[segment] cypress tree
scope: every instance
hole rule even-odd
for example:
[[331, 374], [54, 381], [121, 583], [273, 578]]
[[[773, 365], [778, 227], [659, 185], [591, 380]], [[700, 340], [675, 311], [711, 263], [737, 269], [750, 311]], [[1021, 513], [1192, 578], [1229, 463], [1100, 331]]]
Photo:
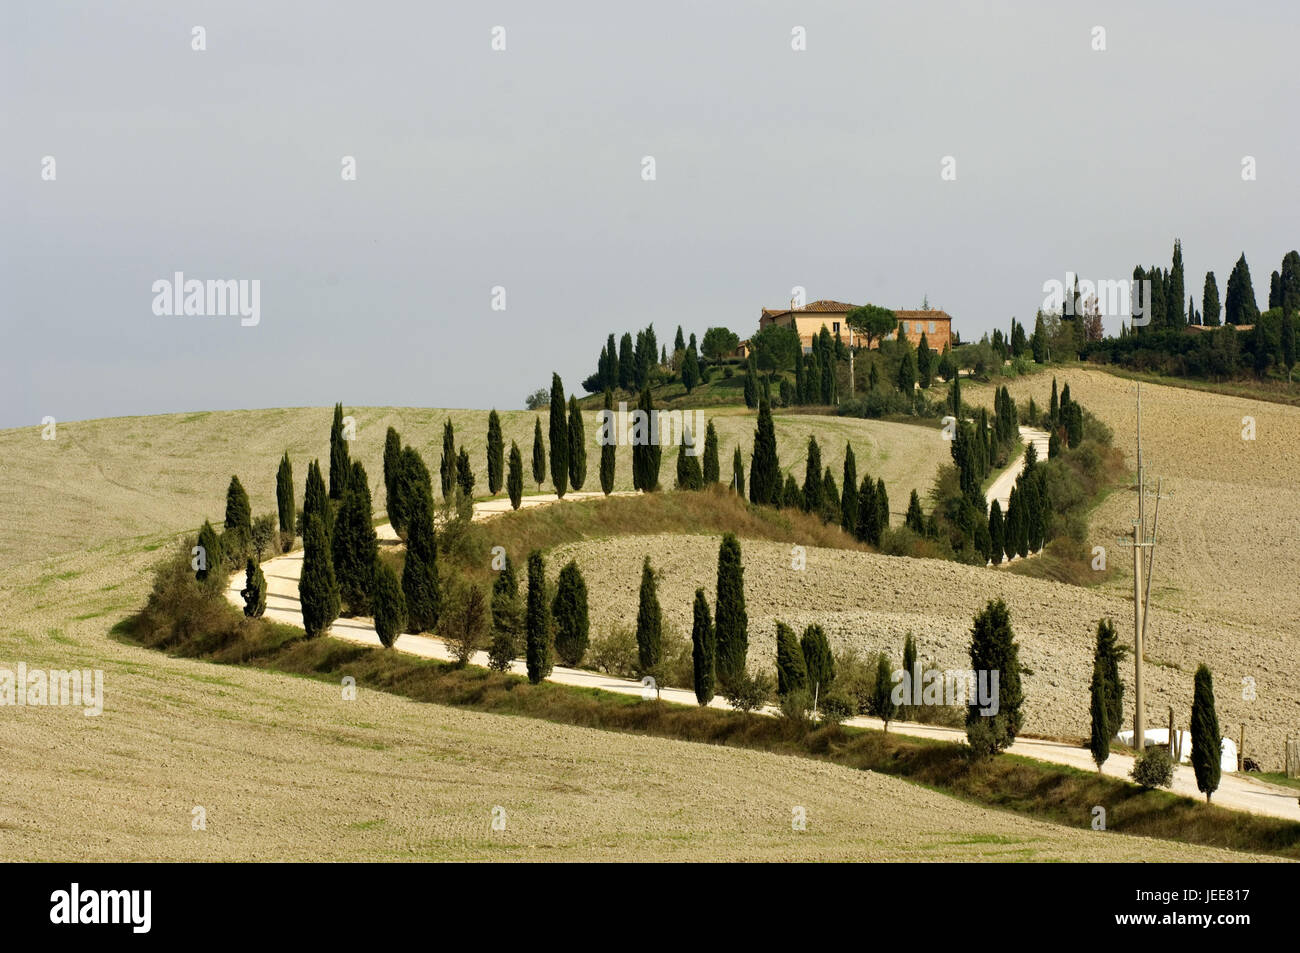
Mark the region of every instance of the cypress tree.
[[1279, 272], [1275, 270], [1270, 274], [1270, 286], [1268, 296], [1268, 310], [1280, 307], [1282, 302], [1281, 293], [1281, 276]]
[[326, 489], [318, 461], [313, 460], [309, 465], [304, 494], [303, 517], [304, 530], [309, 516], [314, 515], [321, 519], [327, 537], [332, 531], [333, 519], [333, 511], [329, 503]]
[[801, 509], [803, 504], [804, 497], [803, 493], [792, 474], [786, 474], [784, 487], [772, 504], [778, 508]]
[[758, 406], [759, 402], [755, 367], [752, 353], [747, 364], [743, 390], [744, 401], [747, 408], [753, 409]]
[[575, 667], [580, 664], [588, 646], [589, 627], [587, 586], [575, 561], [570, 561], [560, 572], [556, 593], [552, 606], [556, 654], [565, 665]]
[[855, 535], [858, 510], [858, 485], [855, 456], [851, 444], [846, 443], [845, 457], [843, 468], [843, 486], [840, 504], [840, 524], [842, 529], [851, 536]]
[[532, 455], [532, 476], [538, 487], [539, 492], [546, 475], [546, 449], [540, 425], [540, 418], [535, 417], [535, 428]]
[[243, 612], [247, 618], [260, 618], [264, 613], [266, 605], [266, 580], [263, 572], [255, 559], [249, 557], [246, 563], [246, 575], [245, 586], [241, 593], [245, 603]]
[[682, 381], [687, 393], [690, 394], [699, 382], [700, 374], [698, 359], [693, 350], [687, 349], [682, 362], [681, 373]]
[[552, 670], [551, 651], [551, 620], [547, 605], [545, 589], [545, 566], [541, 551], [533, 550], [528, 557], [528, 585], [525, 622], [526, 644], [526, 662], [529, 681], [533, 684], [539, 684]]
[[335, 405], [330, 437], [329, 499], [341, 500], [350, 476], [350, 464], [347, 444], [343, 436], [343, 412], [341, 402]]
[[993, 565], [1000, 565], [1004, 557], [1005, 546], [1004, 521], [999, 500], [995, 499], [991, 506], [988, 521], [988, 529], [990, 541], [990, 559]]
[[905, 525], [918, 535], [924, 535], [924, 516], [917, 491], [913, 489], [910, 496], [908, 508], [905, 517]]
[[708, 604], [702, 588], [697, 588], [693, 606], [692, 644], [693, 684], [698, 703], [703, 706], [708, 705], [714, 696], [716, 655], [716, 640]]
[[248, 496], [237, 476], [232, 476], [227, 493], [224, 526], [227, 531], [231, 531], [246, 544], [252, 537], [251, 507]]
[[[1030, 347], [1034, 361], [1039, 364], [1047, 362], [1048, 346], [1043, 314], [1041, 310], [1036, 313], [1035, 328], [1030, 340]], [[944, 349], [947, 351], [947, 344]]]
[[1045, 516], [1038, 490], [1037, 482], [1033, 479], [1025, 480], [1021, 479], [1022, 493], [1021, 498], [1025, 506], [1025, 514], [1027, 518], [1027, 547], [1029, 552], [1039, 552], [1043, 546], [1045, 530]]
[[834, 660], [824, 631], [821, 626], [813, 624], [807, 627], [800, 641], [800, 648], [803, 655], [806, 669], [807, 689], [818, 699], [824, 698], [832, 685], [835, 677]]
[[878, 510], [877, 526], [879, 533], [883, 534], [883, 531], [889, 527], [890, 512], [889, 509], [889, 502], [884, 481], [881, 477], [877, 482], [876, 491], [876, 503]]
[[641, 392], [637, 408], [644, 417], [644, 426], [641, 433], [633, 435], [633, 470], [634, 488], [646, 492], [653, 492], [659, 488], [659, 477], [662, 449], [654, 434], [656, 416], [649, 387]]
[[521, 504], [523, 484], [522, 458], [516, 442], [512, 440], [511, 450], [508, 459], [507, 490], [512, 508], [517, 511]]
[[917, 369], [918, 381], [922, 389], [928, 389], [933, 382], [934, 360], [934, 352], [929, 348], [927, 335], [923, 330], [917, 351]]
[[1194, 695], [1191, 719], [1191, 761], [1199, 790], [1206, 795], [1207, 804], [1211, 801], [1212, 795], [1219, 785], [1221, 773], [1222, 742], [1215, 704], [1211, 672], [1203, 662], [1197, 668], [1194, 680]]
[[418, 483], [408, 505], [409, 524], [406, 555], [401, 582], [405, 604], [407, 631], [414, 633], [434, 630], [438, 623], [441, 611], [441, 587], [437, 564], [437, 548], [431, 486]]
[[1104, 682], [1106, 705], [1106, 722], [1110, 729], [1112, 736], [1123, 722], [1123, 702], [1124, 688], [1120, 672], [1120, 664], [1127, 651], [1118, 641], [1113, 621], [1109, 619], [1101, 619], [1098, 623], [1094, 656], [1094, 664], [1100, 667]]
[[288, 549], [295, 534], [296, 511], [292, 467], [286, 450], [281, 460], [277, 472], [277, 508], [280, 532], [287, 535], [289, 541], [283, 548]]
[[205, 521], [198, 535], [197, 545], [202, 549], [202, 568], [196, 569], [196, 579], [200, 582], [208, 582], [214, 585], [220, 584], [223, 580], [223, 562], [224, 558], [219, 537], [209, 522]]
[[440, 488], [444, 500], [450, 499], [456, 480], [456, 453], [453, 422], [448, 418], [445, 422], [443, 431], [442, 454], [440, 462]]
[[494, 408], [489, 415], [487, 437], [487, 465], [488, 487], [490, 493], [494, 498], [501, 491], [504, 479], [504, 443], [500, 419], [497, 412]]
[[1183, 310], [1183, 297], [1185, 292], [1184, 281], [1184, 270], [1181, 245], [1180, 241], [1176, 239], [1174, 243], [1172, 263], [1168, 284], [1168, 302], [1167, 309], [1169, 326], [1180, 329], [1187, 323], [1187, 317]]
[[341, 600], [352, 615], [364, 615], [370, 610], [369, 595], [373, 586], [373, 572], [378, 559], [377, 536], [372, 524], [371, 500], [365, 471], [359, 460], [351, 464], [352, 474], [346, 486], [331, 538], [332, 562]]
[[558, 498], [563, 498], [568, 488], [570, 459], [569, 446], [569, 426], [566, 417], [566, 404], [562, 382], [558, 374], [553, 372], [552, 379], [549, 413], [550, 471]]
[[821, 482], [821, 502], [818, 512], [825, 524], [840, 525], [841, 521], [841, 509], [840, 492], [835, 482], [833, 474], [829, 466], [825, 470]]
[[1220, 322], [1221, 304], [1214, 271], [1207, 272], [1203, 288], [1202, 307], [1202, 321], [1205, 326], [1218, 326]]
[[585, 482], [587, 470], [585, 431], [580, 408], [575, 396], [570, 396], [568, 406], [568, 419], [567, 428], [569, 459], [568, 475], [570, 485], [575, 492], [580, 491]]
[[[617, 436], [611, 432], [607, 441], [602, 438], [600, 472], [600, 481], [602, 492], [608, 496], [612, 491], [615, 483], [616, 449]], [[612, 420], [612, 392], [607, 389], [604, 396], [604, 409], [607, 413], [607, 419]], [[602, 435], [606, 429], [602, 428]]]
[[731, 487], [738, 495], [744, 498], [746, 493], [745, 478], [742, 453], [739, 445], [737, 445], [733, 454], [733, 475]]
[[1090, 689], [1090, 706], [1091, 722], [1090, 751], [1100, 773], [1102, 766], [1109, 756], [1109, 744], [1112, 731], [1109, 723], [1106, 702], [1106, 681], [1101, 665], [1095, 661]]
[[900, 393], [909, 397], [914, 393], [917, 375], [917, 369], [915, 355], [907, 341], [904, 337], [900, 342], [900, 346], [903, 352], [901, 358], [896, 382]]
[[750, 501], [756, 504], [774, 505], [782, 484], [773, 422], [769, 405], [765, 401], [759, 407], [749, 479], [750, 485]]
[[[915, 640], [913, 635], [909, 630], [905, 636], [903, 651], [903, 670], [912, 681], [918, 677], [917, 665], [917, 652]], [[904, 704], [900, 709], [899, 717], [906, 718], [911, 716], [912, 706]]]
[[1059, 420], [1060, 408], [1057, 386], [1057, 380], [1053, 376], [1051, 395], [1049, 407], [1049, 418], [1051, 429], [1055, 430]]
[[776, 623], [776, 662], [778, 694], [783, 698], [794, 691], [806, 691], [808, 687], [808, 674], [803, 651], [792, 629], [782, 621]]
[[745, 676], [747, 651], [747, 617], [743, 581], [743, 568], [740, 544], [734, 534], [726, 533], [720, 543], [717, 579], [717, 597], [715, 603], [715, 623], [717, 646], [717, 677], [719, 685], [725, 690], [735, 684], [737, 679]]
[[984, 609], [975, 618], [971, 633], [971, 667], [976, 674], [999, 672], [997, 714], [982, 715], [977, 699], [970, 699], [975, 703], [968, 706], [966, 721], [968, 741], [976, 755], [986, 755], [999, 752], [1013, 743], [1022, 723], [1021, 706], [1023, 702], [1018, 655], [1018, 645], [1015, 641], [1008, 609], [1001, 599], [989, 601]]
[[676, 488], [684, 490], [699, 490], [703, 488], [703, 477], [698, 457], [686, 452], [695, 447], [694, 439], [688, 430], [684, 430], [682, 445], [678, 448], [677, 459]]
[[300, 603], [304, 625], [308, 638], [314, 638], [327, 631], [339, 614], [339, 594], [331, 560], [329, 536], [319, 515], [312, 513], [306, 520], [304, 535], [304, 558], [299, 584]]
[[405, 601], [402, 590], [395, 574], [389, 566], [381, 562], [376, 565], [374, 572], [375, 581], [372, 601], [375, 629], [381, 643], [386, 648], [392, 647], [399, 633], [407, 626]]
[[705, 485], [711, 485], [719, 483], [720, 477], [720, 470], [718, 452], [718, 437], [712, 419], [709, 419], [707, 426], [704, 447], [702, 477]]
[[397, 497], [397, 485], [400, 471], [402, 446], [399, 433], [390, 425], [386, 432], [383, 459], [383, 474], [385, 490], [385, 509], [395, 530], [399, 528], [394, 521], [395, 501]]
[[893, 699], [893, 678], [892, 665], [888, 656], [883, 652], [878, 655], [876, 675], [873, 695], [875, 708], [884, 725], [884, 729], [887, 734], [889, 722], [894, 719], [897, 708]]
[[617, 371], [617, 385], [620, 389], [627, 390], [632, 388], [635, 377], [635, 356], [633, 348], [631, 333], [624, 333], [620, 341]]
[[801, 354], [797, 354], [795, 360], [795, 386], [794, 390], [795, 402], [801, 405], [809, 403], [807, 388], [807, 381], [805, 371], [805, 357]]
[[822, 497], [821, 483], [822, 467], [819, 447], [814, 436], [810, 435], [809, 440], [806, 461], [802, 508], [806, 512], [820, 509]]
[[643, 564], [636, 628], [636, 638], [638, 649], [639, 669], [641, 673], [656, 673], [662, 659], [662, 614], [656, 591], [656, 581], [649, 557], [645, 556]]
[[463, 497], [467, 500], [472, 500], [475, 480], [468, 452], [463, 446], [458, 449], [456, 461], [456, 481]]
[[879, 545], [880, 539], [879, 512], [876, 483], [867, 473], [863, 478], [858, 495], [858, 515], [856, 527], [857, 538], [874, 546]]
[[1243, 252], [1230, 274], [1225, 293], [1224, 306], [1225, 324], [1238, 325], [1246, 324], [1253, 325], [1258, 322], [1259, 312], [1248, 265]]

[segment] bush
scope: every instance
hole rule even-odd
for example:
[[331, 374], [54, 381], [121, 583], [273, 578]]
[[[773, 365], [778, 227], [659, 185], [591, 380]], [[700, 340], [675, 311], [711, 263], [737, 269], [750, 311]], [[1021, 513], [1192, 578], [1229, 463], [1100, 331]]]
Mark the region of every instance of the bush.
[[1135, 782], [1145, 789], [1168, 788], [1173, 784], [1173, 762], [1165, 746], [1147, 746], [1136, 760], [1130, 775]]
[[774, 689], [774, 682], [771, 677], [761, 673], [756, 675], [746, 673], [733, 676], [723, 695], [735, 710], [747, 713], [760, 709], [766, 704]]
[[477, 584], [458, 582], [452, 586], [437, 623], [437, 634], [448, 642], [457, 665], [461, 667], [467, 664], [486, 638], [490, 622], [489, 603], [481, 588]]
[[780, 706], [781, 718], [801, 734], [811, 729], [813, 725], [811, 714], [812, 698], [806, 689], [800, 688], [789, 691], [780, 698]]
[[498, 672], [507, 672], [517, 656], [517, 643], [511, 632], [498, 629], [495, 633], [488, 650], [488, 666], [491, 671]]
[[626, 625], [615, 625], [609, 632], [591, 640], [588, 649], [587, 657], [591, 664], [604, 673], [620, 677], [633, 677], [638, 667], [639, 661], [637, 644], [634, 631]]

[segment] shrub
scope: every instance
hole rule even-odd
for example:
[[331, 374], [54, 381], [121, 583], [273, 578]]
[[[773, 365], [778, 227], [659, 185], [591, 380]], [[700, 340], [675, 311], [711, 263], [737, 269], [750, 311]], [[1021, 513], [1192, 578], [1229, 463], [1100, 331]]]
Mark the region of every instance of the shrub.
[[606, 633], [591, 640], [588, 649], [587, 656], [593, 666], [607, 674], [619, 677], [630, 677], [635, 674], [638, 664], [638, 650], [635, 632], [627, 625], [615, 625]]
[[481, 588], [473, 583], [458, 582], [452, 586], [439, 617], [436, 634], [448, 641], [458, 667], [465, 666], [486, 639], [490, 616], [488, 602]]
[[375, 629], [382, 645], [387, 648], [392, 646], [398, 634], [406, 627], [406, 607], [400, 584], [393, 570], [382, 562], [377, 562], [373, 571], [374, 591], [372, 600]]
[[570, 562], [560, 571], [556, 595], [552, 605], [552, 611], [555, 627], [555, 644], [557, 655], [564, 664], [571, 667], [579, 665], [588, 647], [589, 628], [587, 587], [575, 560]]
[[267, 589], [265, 575], [255, 559], [249, 558], [246, 565], [246, 584], [241, 593], [245, 603], [244, 614], [250, 618], [259, 618], [265, 613]]
[[1173, 762], [1165, 746], [1147, 746], [1136, 760], [1130, 775], [1135, 782], [1145, 789], [1168, 788], [1173, 784]]
[[770, 676], [761, 673], [756, 675], [744, 674], [732, 675], [724, 689], [724, 696], [735, 710], [747, 713], [757, 710], [766, 704], [774, 689], [774, 683]]

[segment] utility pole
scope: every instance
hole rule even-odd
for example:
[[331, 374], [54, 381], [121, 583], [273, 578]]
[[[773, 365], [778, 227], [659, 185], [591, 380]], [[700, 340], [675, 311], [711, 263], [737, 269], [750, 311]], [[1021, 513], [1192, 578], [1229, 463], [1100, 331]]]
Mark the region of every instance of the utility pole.
[[[1154, 532], [1148, 537], [1145, 519], [1145, 472], [1141, 438], [1141, 403], [1140, 382], [1137, 386], [1137, 474], [1138, 516], [1131, 534], [1131, 542], [1124, 540], [1124, 544], [1133, 547], [1134, 645], [1135, 685], [1134, 690], [1134, 745], [1139, 754], [1145, 749], [1145, 701], [1143, 661], [1146, 621], [1149, 605], [1150, 584], [1149, 579], [1155, 544]], [[1159, 496], [1157, 491], [1157, 514]]]

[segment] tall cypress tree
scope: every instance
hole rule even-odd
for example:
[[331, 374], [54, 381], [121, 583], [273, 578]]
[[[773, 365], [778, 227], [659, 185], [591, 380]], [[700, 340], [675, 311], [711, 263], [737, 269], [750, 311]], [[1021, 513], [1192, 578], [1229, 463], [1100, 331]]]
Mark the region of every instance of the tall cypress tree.
[[370, 611], [369, 595], [373, 588], [373, 572], [378, 559], [377, 536], [372, 523], [372, 508], [367, 476], [360, 460], [351, 464], [351, 476], [346, 486], [331, 538], [332, 562], [341, 600], [352, 615], [364, 615]]
[[850, 535], [855, 535], [858, 510], [858, 485], [855, 456], [851, 444], [846, 442], [846, 446], [843, 470], [843, 486], [840, 504], [840, 524], [842, 529]]
[[620, 341], [617, 371], [617, 385], [620, 389], [629, 390], [633, 387], [635, 380], [636, 366], [631, 333], [624, 333]]
[[264, 573], [254, 558], [249, 557], [246, 562], [245, 588], [240, 592], [245, 603], [243, 612], [247, 618], [260, 618], [264, 613], [266, 605], [267, 587]]
[[1090, 710], [1091, 718], [1090, 751], [1100, 773], [1102, 766], [1109, 756], [1109, 745], [1112, 729], [1108, 721], [1106, 702], [1106, 681], [1101, 665], [1095, 660], [1090, 688]]
[[1172, 265], [1168, 281], [1167, 294], [1168, 299], [1167, 308], [1169, 326], [1180, 329], [1187, 323], [1187, 317], [1183, 310], [1183, 298], [1185, 293], [1184, 280], [1184, 270], [1181, 245], [1180, 241], [1176, 239], [1174, 243]]
[[[915, 680], [920, 676], [917, 670], [917, 651], [915, 639], [911, 631], [908, 631], [905, 636], [902, 658], [903, 662], [903, 670], [908, 676], [909, 680]], [[912, 717], [912, 706], [905, 704], [900, 706], [899, 717], [905, 719]], [[910, 681], [909, 686], [916, 682]]]
[[509, 457], [507, 483], [507, 490], [513, 510], [518, 510], [521, 504], [523, 484], [522, 457], [516, 442], [512, 441]]
[[552, 610], [556, 654], [565, 665], [575, 667], [580, 664], [588, 646], [589, 626], [587, 586], [575, 561], [571, 560], [560, 572]]
[[464, 499], [472, 501], [474, 485], [476, 481], [473, 472], [472, 467], [467, 449], [463, 446], [458, 449], [456, 461], [456, 483]]
[[[609, 428], [602, 427], [602, 432], [608, 439], [602, 438], [600, 470], [600, 481], [602, 492], [608, 496], [614, 488], [616, 472], [616, 451], [617, 435]], [[604, 395], [604, 408], [607, 420], [612, 420], [612, 392], [607, 388]], [[607, 429], [611, 431], [606, 433]]]
[[202, 560], [196, 570], [196, 579], [200, 582], [206, 582], [215, 586], [224, 583], [223, 564], [224, 557], [219, 536], [206, 519], [198, 535], [197, 545], [202, 551]]
[[504, 476], [504, 444], [500, 418], [497, 412], [494, 408], [489, 414], [487, 436], [487, 464], [488, 488], [491, 495], [495, 497], [502, 489]]
[[350, 477], [348, 447], [343, 435], [343, 414], [342, 403], [335, 404], [330, 440], [329, 499], [340, 500]]
[[533, 550], [528, 557], [528, 585], [525, 622], [526, 640], [526, 662], [529, 681], [536, 685], [551, 673], [553, 663], [551, 659], [551, 618], [546, 598], [545, 585], [545, 566], [541, 551]]
[[1201, 310], [1202, 314], [1202, 323], [1206, 326], [1218, 326], [1220, 322], [1220, 316], [1221, 310], [1220, 299], [1214, 272], [1210, 271], [1206, 275], [1204, 284]]
[[281, 460], [277, 472], [277, 507], [280, 533], [287, 535], [289, 541], [283, 546], [287, 550], [295, 533], [296, 511], [292, 467], [286, 450]]
[[702, 706], [708, 705], [715, 693], [716, 640], [708, 604], [702, 588], [697, 588], [693, 606], [692, 645], [693, 679], [694, 690], [698, 703]]
[[735, 535], [727, 532], [720, 543], [717, 579], [717, 597], [715, 603], [715, 623], [717, 646], [717, 676], [719, 685], [725, 689], [735, 684], [737, 680], [745, 675], [748, 642], [741, 548]]
[[743, 394], [746, 407], [752, 409], [758, 406], [759, 399], [754, 358], [751, 354], [747, 363], [745, 376], [743, 384]]
[[432, 506], [433, 492], [431, 477], [420, 454], [413, 447], [405, 446], [399, 455], [393, 498], [389, 501], [388, 514], [394, 530], [404, 539], [408, 538], [412, 511], [424, 499]]
[[1000, 565], [1003, 560], [1005, 547], [1004, 522], [1000, 502], [995, 499], [991, 506], [988, 521], [988, 528], [991, 548], [990, 559], [994, 566]]
[[984, 609], [975, 618], [971, 633], [970, 657], [972, 670], [978, 674], [999, 672], [997, 713], [981, 714], [977, 698], [968, 706], [966, 722], [968, 741], [976, 755], [986, 755], [999, 752], [1013, 743], [1022, 723], [1021, 707], [1023, 703], [1017, 645], [1011, 625], [1009, 610], [1001, 599], [989, 601]]
[[1253, 325], [1258, 322], [1259, 312], [1248, 265], [1243, 252], [1230, 274], [1225, 293], [1224, 307], [1226, 324], [1237, 325]]
[[303, 517], [305, 532], [306, 522], [312, 514], [320, 518], [327, 537], [332, 532], [333, 518], [333, 511], [329, 503], [326, 489], [318, 461], [313, 460], [309, 465], [304, 494]]
[[401, 583], [406, 609], [407, 630], [416, 633], [435, 630], [441, 614], [441, 587], [437, 564], [437, 552], [432, 491], [430, 485], [417, 483], [408, 504], [407, 513], [409, 519], [407, 549]]
[[569, 457], [569, 484], [575, 492], [580, 491], [585, 482], [587, 471], [585, 432], [580, 409], [575, 396], [570, 396], [568, 407], [568, 422], [567, 426]]
[[877, 483], [866, 473], [859, 488], [858, 501], [858, 516], [856, 526], [856, 535], [859, 540], [878, 547], [880, 540], [879, 508], [877, 498]]
[[879, 478], [877, 482], [876, 491], [876, 503], [878, 510], [878, 528], [881, 533], [889, 527], [890, 513], [888, 496], [883, 478]]
[[549, 412], [550, 471], [558, 498], [563, 498], [568, 488], [570, 459], [569, 444], [569, 425], [566, 416], [566, 403], [562, 381], [557, 373], [553, 373], [552, 378]]
[[808, 690], [808, 674], [803, 651], [793, 630], [781, 620], [776, 622], [776, 662], [778, 694], [783, 698], [793, 692]]
[[704, 445], [702, 475], [705, 485], [717, 484], [720, 479], [720, 470], [718, 452], [718, 437], [712, 419], [709, 419], [707, 426]]
[[662, 659], [662, 616], [661, 609], [657, 596], [655, 575], [647, 555], [643, 563], [636, 628], [636, 638], [638, 649], [639, 669], [641, 673], [656, 673]]
[[825, 633], [821, 626], [813, 624], [808, 626], [800, 640], [800, 647], [804, 658], [807, 675], [807, 688], [818, 699], [824, 698], [834, 681], [835, 676], [834, 661]]
[[1123, 721], [1123, 703], [1124, 687], [1120, 672], [1120, 665], [1127, 651], [1118, 641], [1113, 621], [1105, 618], [1099, 621], [1096, 633], [1096, 645], [1094, 655], [1094, 663], [1100, 666], [1105, 686], [1106, 708], [1106, 721], [1113, 736]]
[[378, 563], [375, 568], [375, 581], [372, 601], [376, 634], [384, 648], [390, 648], [406, 626], [406, 610], [404, 597], [398, 581], [392, 569], [384, 563]]
[[[385, 509], [392, 524], [394, 503], [397, 493], [396, 489], [400, 465], [402, 447], [399, 433], [390, 425], [386, 432], [383, 459], [383, 474], [385, 490]], [[394, 523], [394, 529], [398, 528]]]
[[634, 488], [647, 492], [653, 492], [659, 488], [659, 477], [662, 449], [654, 434], [656, 414], [649, 387], [642, 390], [637, 409], [644, 417], [644, 431], [638, 436], [635, 432], [632, 451]]
[[756, 504], [775, 505], [782, 485], [774, 426], [769, 405], [764, 401], [759, 407], [749, 478], [750, 501]]
[[331, 559], [329, 536], [319, 515], [312, 513], [306, 520], [304, 535], [304, 560], [299, 582], [300, 603], [304, 625], [308, 638], [314, 638], [327, 631], [339, 614], [339, 594]]
[[532, 454], [532, 475], [539, 492], [546, 475], [546, 452], [544, 440], [540, 425], [540, 418], [535, 417], [535, 427]]
[[1191, 761], [1199, 790], [1206, 795], [1207, 804], [1211, 801], [1212, 795], [1219, 785], [1221, 773], [1222, 743], [1215, 703], [1211, 672], [1203, 662], [1197, 668], [1194, 680], [1194, 695], [1191, 719]]
[[693, 350], [687, 349], [683, 358], [681, 369], [681, 378], [687, 393], [690, 394], [699, 382], [700, 374], [698, 359]]
[[450, 499], [456, 479], [456, 452], [453, 422], [448, 418], [444, 424], [442, 447], [442, 454], [440, 462], [440, 488], [444, 500]]
[[925, 531], [925, 520], [917, 490], [913, 489], [910, 496], [908, 508], [905, 515], [905, 525], [918, 535], [923, 535]]
[[822, 498], [821, 485], [822, 467], [819, 447], [814, 436], [810, 435], [807, 452], [802, 507], [805, 512], [819, 510]]
[[745, 475], [743, 465], [743, 458], [740, 446], [738, 445], [734, 448], [733, 459], [733, 475], [731, 484], [731, 488], [740, 496], [744, 498], [746, 492], [745, 479]]
[[232, 476], [227, 493], [224, 526], [227, 531], [231, 532], [245, 544], [251, 539], [252, 528], [251, 509], [249, 498], [237, 476]]

